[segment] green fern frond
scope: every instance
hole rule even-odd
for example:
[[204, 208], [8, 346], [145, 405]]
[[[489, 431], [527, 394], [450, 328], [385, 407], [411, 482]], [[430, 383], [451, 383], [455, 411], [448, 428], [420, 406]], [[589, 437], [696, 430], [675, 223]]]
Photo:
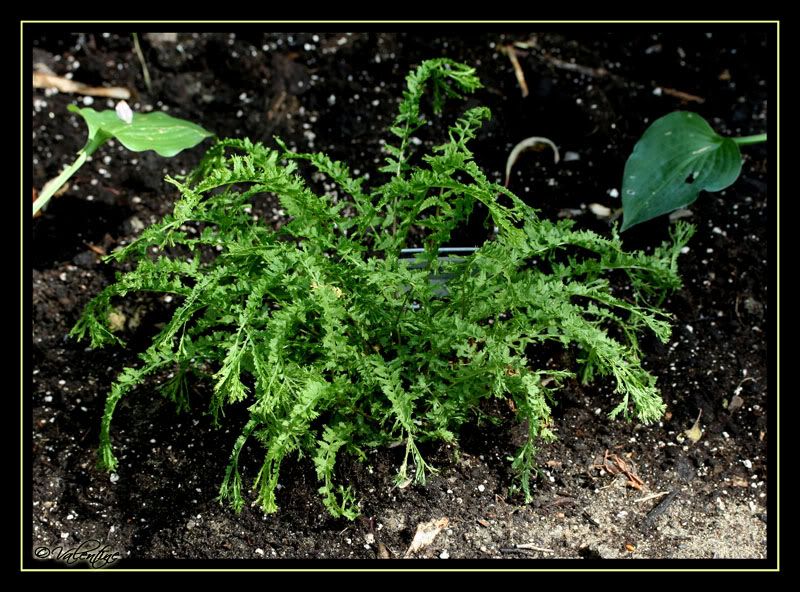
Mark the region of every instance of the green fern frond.
[[[670, 337], [669, 314], [658, 307], [668, 293], [681, 287], [677, 259], [693, 228], [676, 224], [671, 241], [649, 254], [625, 251], [615, 230], [607, 237], [575, 229], [572, 221], [548, 222], [509, 190], [489, 180], [468, 147], [491, 114], [483, 107], [469, 109], [449, 127], [442, 143], [418, 159], [412, 154], [413, 136], [431, 120], [422, 115], [422, 96], [432, 92], [434, 111], [439, 112], [445, 99], [481, 88], [473, 68], [445, 59], [426, 61], [411, 74], [390, 133], [385, 174], [375, 185], [352, 175], [348, 166], [321, 153], [293, 153], [277, 138], [277, 150], [246, 140], [218, 140], [186, 180], [167, 179], [180, 194], [171, 214], [142, 232], [138, 239], [108, 257], [135, 265], [91, 301], [69, 335], [90, 340], [92, 347], [122, 342], [110, 331], [108, 316], [117, 300], [138, 291], [173, 295], [178, 307], [142, 355], [140, 366], [124, 369], [110, 388], [101, 424], [99, 464], [110, 471], [116, 467], [109, 427], [119, 402], [154, 376], [167, 376], [161, 390], [182, 411], [189, 412], [190, 377], [213, 386], [208, 409], [217, 424], [225, 423], [224, 411], [231, 406], [246, 406], [250, 416], [234, 443], [218, 497], [239, 512], [249, 502], [269, 513], [277, 510], [276, 492], [283, 462], [293, 455], [312, 459], [323, 504], [333, 516], [354, 519], [360, 512], [352, 485], [337, 483], [337, 467], [344, 456], [363, 460], [365, 449], [401, 443], [405, 451], [396, 476], [398, 486], [423, 485], [432, 468], [422, 453], [427, 442], [456, 442], [460, 428], [480, 415], [482, 402], [492, 397], [512, 401], [517, 420], [528, 430], [525, 444], [510, 457], [518, 488], [529, 502], [537, 473], [536, 451], [555, 437], [551, 411], [560, 390], [579, 370], [536, 367], [537, 352], [544, 343], [578, 351], [585, 382], [607, 376], [620, 400], [608, 415], [656, 422], [664, 409], [654, 377], [642, 367], [639, 335], [646, 330], [664, 342]], [[438, 250], [481, 203], [497, 233], [471, 255], [440, 260]], [[253, 217], [249, 207], [267, 194], [275, 195], [291, 221], [276, 231]], [[252, 500], [243, 488], [239, 459], [250, 442], [265, 449]], [[317, 196], [299, 173], [307, 167], [325, 175], [335, 184], [336, 190]], [[425, 252], [414, 262], [399, 257], [402, 248], [420, 236]], [[433, 281], [446, 277], [446, 291]]]

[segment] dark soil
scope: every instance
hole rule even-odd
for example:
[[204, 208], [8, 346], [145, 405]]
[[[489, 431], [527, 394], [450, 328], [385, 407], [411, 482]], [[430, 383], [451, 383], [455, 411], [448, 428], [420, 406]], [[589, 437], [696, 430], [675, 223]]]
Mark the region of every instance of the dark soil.
[[[74, 546], [89, 539], [103, 540], [126, 559], [119, 566], [156, 558], [200, 559], [343, 558], [403, 557], [420, 523], [447, 517], [450, 523], [419, 557], [464, 558], [767, 558], [767, 514], [771, 426], [767, 353], [776, 293], [769, 293], [773, 244], [769, 242], [767, 146], [746, 147], [742, 177], [728, 191], [703, 195], [690, 209], [698, 231], [681, 263], [686, 286], [665, 304], [675, 316], [673, 340], [666, 346], [647, 341], [647, 363], [657, 377], [669, 410], [662, 423], [648, 427], [604, 418], [613, 405], [610, 383], [588, 388], [573, 382], [563, 393], [555, 415], [559, 441], [542, 450], [536, 502], [526, 506], [506, 493], [512, 477], [507, 458], [517, 447], [518, 430], [507, 410], [491, 410], [501, 423], [476, 427], [462, 434], [460, 451], [442, 445], [424, 450], [439, 471], [425, 487], [393, 488], [393, 479], [400, 460], [398, 450], [375, 450], [365, 464], [344, 463], [339, 474], [359, 492], [364, 518], [351, 522], [329, 518], [319, 499], [313, 468], [307, 459], [284, 463], [277, 514], [267, 516], [249, 506], [239, 515], [214, 501], [237, 430], [214, 430], [207, 415], [180, 415], [153, 390], [143, 388], [124, 399], [116, 414], [113, 436], [121, 462], [118, 474], [110, 476], [94, 468], [99, 422], [106, 393], [120, 367], [133, 363], [157, 324], [168, 318], [169, 305], [156, 299], [132, 298], [123, 303], [130, 347], [92, 351], [65, 337], [87, 301], [113, 278], [115, 266], [101, 263], [96, 251], [113, 249], [171, 210], [175, 194], [163, 176], [190, 170], [203, 151], [199, 147], [167, 160], [150, 153], [133, 154], [112, 143], [100, 149], [33, 226], [32, 359], [32, 546]], [[467, 102], [489, 106], [494, 116], [473, 145], [479, 165], [500, 180], [510, 148], [527, 136], [549, 136], [569, 158], [555, 165], [549, 153], [528, 153], [517, 163], [510, 188], [550, 217], [572, 215], [580, 226], [608, 234], [610, 224], [589, 212], [592, 202], [616, 209], [623, 165], [635, 141], [653, 119], [676, 109], [695, 110], [723, 135], [750, 135], [767, 129], [767, 94], [773, 91], [774, 35], [762, 29], [684, 28], [651, 33], [640, 27], [605, 33], [599, 25], [565, 32], [494, 34], [263, 33], [144, 35], [141, 39], [153, 86], [148, 92], [129, 35], [33, 32], [33, 64], [85, 83], [134, 88], [133, 110], [161, 109], [199, 123], [221, 136], [245, 136], [268, 143], [275, 133], [300, 150], [322, 150], [362, 171], [375, 171], [406, 73], [424, 58], [446, 56], [475, 65], [486, 87]], [[65, 110], [70, 103], [89, 104], [82, 96], [33, 91], [33, 184], [38, 189], [72, 159], [85, 140], [83, 124]], [[631, 463], [648, 488], [640, 492], [591, 465], [608, 450]], [[651, 248], [667, 236], [667, 218], [635, 228], [624, 237], [630, 248]], [[503, 43], [532, 42], [518, 53], [531, 95], [523, 99]], [[701, 411], [702, 438], [695, 445], [683, 436]], [[245, 479], [254, 479], [260, 452], [253, 447], [244, 468]], [[474, 244], [482, 229], [465, 229], [461, 244]], [[703, 98], [703, 103], [676, 97], [669, 88]], [[271, 224], [283, 219], [270, 203]], [[95, 109], [114, 105], [95, 97]], [[649, 493], [677, 493], [641, 501]], [[538, 549], [514, 548], [526, 542]]]

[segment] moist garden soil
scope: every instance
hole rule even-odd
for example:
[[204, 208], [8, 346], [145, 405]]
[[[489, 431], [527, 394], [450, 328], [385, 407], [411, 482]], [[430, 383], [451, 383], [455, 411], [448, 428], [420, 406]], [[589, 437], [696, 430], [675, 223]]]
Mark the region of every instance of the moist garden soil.
[[[447, 517], [448, 524], [418, 558], [767, 558], [770, 420], [767, 354], [775, 294], [767, 293], [772, 282], [767, 147], [746, 146], [742, 176], [728, 191], [703, 195], [689, 210], [697, 231], [680, 263], [686, 286], [664, 303], [675, 318], [673, 338], [665, 345], [646, 339], [646, 366], [656, 375], [668, 409], [661, 423], [645, 426], [605, 418], [615, 402], [609, 381], [587, 387], [574, 380], [562, 390], [554, 415], [558, 441], [541, 449], [535, 501], [528, 505], [507, 492], [512, 482], [509, 458], [524, 437], [510, 410], [498, 402], [483, 409], [494, 419], [462, 432], [459, 447], [428, 445], [422, 451], [439, 470], [424, 487], [393, 487], [402, 449], [374, 450], [365, 463], [343, 461], [336, 473], [359, 493], [364, 517], [352, 522], [331, 518], [322, 505], [310, 459], [284, 462], [276, 515], [248, 506], [238, 515], [215, 500], [230, 450], [246, 414], [231, 413], [219, 431], [201, 411], [209, 385], [196, 385], [195, 412], [181, 415], [151, 387], [138, 389], [118, 405], [112, 437], [121, 461], [113, 476], [95, 468], [100, 418], [107, 391], [119, 369], [132, 363], [175, 305], [160, 298], [131, 297], [120, 304], [128, 348], [90, 349], [65, 337], [89, 299], [112, 280], [117, 267], [100, 261], [100, 255], [128, 242], [172, 208], [176, 193], [163, 176], [188, 172], [201, 156], [202, 146], [165, 160], [152, 153], [130, 153], [111, 141], [97, 152], [32, 227], [32, 387], [31, 391], [32, 547], [76, 546], [89, 538], [104, 541], [127, 561], [152, 559], [395, 558], [404, 556], [419, 524]], [[407, 73], [426, 58], [445, 56], [474, 65], [486, 87], [467, 99], [468, 106], [486, 104], [494, 115], [473, 144], [478, 163], [500, 183], [510, 148], [528, 136], [546, 136], [560, 146], [562, 161], [556, 165], [550, 152], [527, 152], [517, 163], [509, 187], [548, 218], [573, 217], [578, 226], [609, 234], [610, 221], [593, 213], [591, 203], [617, 210], [623, 165], [637, 138], [655, 118], [680, 108], [700, 112], [721, 134], [739, 136], [765, 132], [774, 63], [770, 34], [754, 28], [606, 29], [597, 26], [540, 32], [482, 33], [472, 30], [401, 33], [282, 33], [144, 34], [139, 37], [152, 84], [148, 90], [129, 34], [33, 32], [33, 67], [91, 85], [128, 87], [134, 111], [162, 110], [200, 124], [218, 134], [267, 142], [276, 134], [301, 151], [323, 150], [360, 172], [376, 171]], [[33, 185], [39, 189], [69, 163], [85, 141], [84, 123], [65, 110], [70, 103], [111, 109], [113, 102], [37, 89], [33, 93]], [[668, 235], [666, 216], [625, 233], [626, 247], [651, 249]], [[642, 490], [629, 486], [627, 477], [594, 467], [613, 454], [645, 483]], [[524, 98], [504, 46], [514, 42], [530, 95]], [[262, 453], [255, 445], [243, 454], [244, 480], [254, 480]], [[462, 231], [457, 247], [481, 243], [486, 231], [478, 221]], [[277, 204], [267, 202], [258, 211], [268, 225], [286, 220]], [[695, 443], [684, 434], [700, 415], [701, 439]], [[437, 124], [423, 142], [440, 141]], [[457, 102], [446, 116], [465, 108]]]

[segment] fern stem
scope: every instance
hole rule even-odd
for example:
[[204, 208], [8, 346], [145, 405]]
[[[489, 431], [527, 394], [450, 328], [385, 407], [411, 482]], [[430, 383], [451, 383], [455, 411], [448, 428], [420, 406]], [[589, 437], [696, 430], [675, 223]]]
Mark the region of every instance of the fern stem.
[[[405, 152], [408, 145], [408, 138], [411, 132], [410, 129], [410, 120], [406, 119], [398, 158], [397, 170], [395, 174], [395, 178], [400, 178], [402, 175], [402, 168], [405, 157]], [[392, 213], [394, 217], [392, 225], [392, 237], [396, 240], [397, 230], [397, 213], [398, 197], [396, 194], [393, 200]]]
[[33, 204], [33, 214], [35, 215], [52, 197], [77, 171], [85, 163], [88, 156], [86, 151], [82, 150], [79, 154], [77, 159], [69, 166], [57, 177], [46, 185], [45, 189], [39, 196]]

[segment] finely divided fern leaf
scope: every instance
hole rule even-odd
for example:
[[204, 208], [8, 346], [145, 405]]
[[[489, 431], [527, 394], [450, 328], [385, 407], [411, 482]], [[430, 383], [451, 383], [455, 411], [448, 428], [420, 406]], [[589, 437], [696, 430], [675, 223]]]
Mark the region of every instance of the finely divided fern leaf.
[[[134, 291], [170, 294], [180, 303], [169, 321], [155, 337], [138, 366], [124, 369], [110, 389], [101, 425], [100, 466], [114, 470], [110, 425], [118, 402], [152, 377], [163, 377], [162, 393], [184, 412], [206, 405], [217, 423], [223, 423], [225, 407], [246, 404], [250, 416], [234, 443], [219, 495], [238, 511], [247, 503], [238, 459], [257, 442], [265, 449], [262, 467], [254, 479], [255, 505], [274, 513], [281, 463], [293, 453], [313, 459], [324, 505], [334, 515], [354, 519], [360, 510], [353, 490], [338, 473], [344, 457], [363, 459], [366, 448], [400, 442], [405, 451], [396, 484], [423, 483], [432, 468], [418, 446], [427, 441], [456, 441], [459, 428], [473, 420], [485, 398], [505, 398], [527, 430], [527, 442], [511, 457], [519, 488], [530, 501], [538, 446], [554, 438], [551, 411], [560, 388], [578, 369], [538, 368], [536, 350], [547, 343], [578, 351], [584, 381], [607, 375], [621, 400], [609, 413], [649, 422], [657, 420], [664, 408], [652, 375], [642, 367], [638, 336], [645, 329], [664, 341], [669, 338], [669, 315], [657, 308], [667, 293], [681, 287], [676, 258], [693, 231], [688, 225], [676, 224], [673, 240], [651, 254], [624, 252], [615, 230], [610, 238], [572, 229], [572, 221], [545, 221], [506, 188], [491, 182], [474, 161], [468, 145], [491, 113], [483, 107], [470, 109], [449, 128], [446, 141], [421, 157], [414, 156], [412, 136], [429, 122], [420, 109], [422, 97], [431, 92], [437, 113], [444, 100], [481, 87], [473, 68], [443, 58], [424, 63], [407, 77], [407, 88], [390, 132], [384, 180], [372, 187], [323, 153], [293, 153], [278, 138], [276, 150], [247, 140], [219, 140], [185, 181], [169, 180], [181, 194], [171, 214], [144, 231], [136, 241], [108, 257], [116, 261], [132, 260], [135, 266], [91, 301], [70, 334], [96, 347], [120, 341], [107, 320], [116, 300]], [[480, 202], [499, 233], [474, 253], [459, 260], [439, 259], [438, 250]], [[276, 195], [291, 220], [277, 231], [252, 216], [248, 207], [266, 194]], [[298, 164], [311, 167], [335, 183], [337, 194], [314, 194], [300, 174]], [[398, 256], [411, 240], [420, 240], [425, 251], [415, 266]], [[210, 399], [202, 403], [189, 379], [210, 380]], [[631, 287], [625, 298], [612, 288], [621, 275]], [[445, 291], [430, 281], [436, 274], [449, 277]]]

